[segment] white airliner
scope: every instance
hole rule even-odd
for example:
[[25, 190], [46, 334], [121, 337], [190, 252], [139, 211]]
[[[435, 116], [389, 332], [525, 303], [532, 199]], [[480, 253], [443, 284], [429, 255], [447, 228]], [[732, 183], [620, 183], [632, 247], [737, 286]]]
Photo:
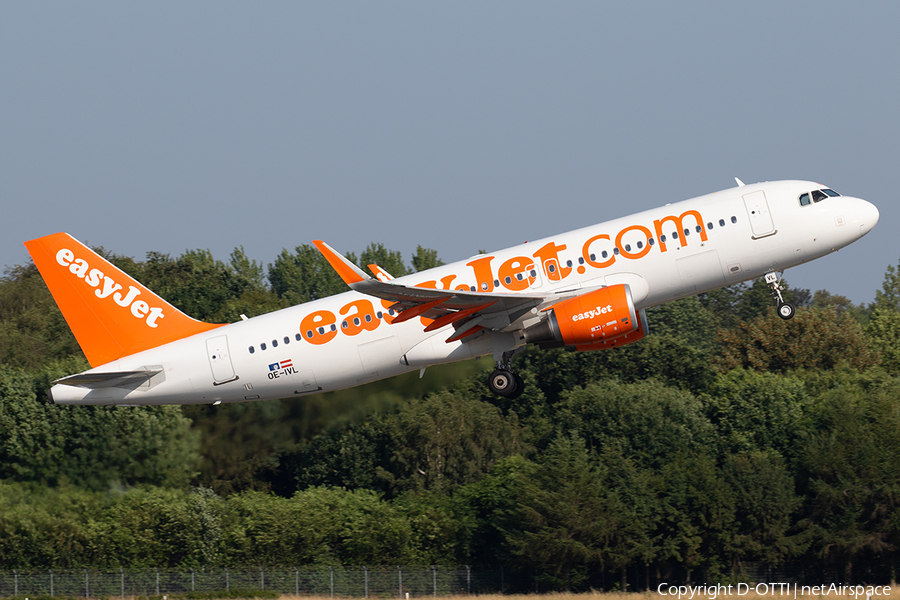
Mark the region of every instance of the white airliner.
[[586, 351], [613, 348], [641, 340], [648, 332], [645, 308], [765, 275], [781, 318], [791, 318], [795, 308], [781, 300], [778, 272], [836, 251], [867, 234], [879, 220], [878, 208], [863, 199], [842, 196], [820, 183], [789, 181], [745, 185], [737, 179], [737, 187], [395, 279], [377, 265], [370, 265], [374, 279], [321, 241], [314, 242], [352, 291], [230, 324], [206, 324], [185, 315], [66, 233], [57, 233], [25, 243], [93, 369], [55, 381], [50, 393], [56, 404], [123, 405], [223, 403], [300, 396], [345, 388], [438, 364], [491, 355], [497, 364], [487, 383], [495, 394], [517, 398], [525, 386], [512, 367], [513, 356], [531, 343], [543, 348], [568, 347]]

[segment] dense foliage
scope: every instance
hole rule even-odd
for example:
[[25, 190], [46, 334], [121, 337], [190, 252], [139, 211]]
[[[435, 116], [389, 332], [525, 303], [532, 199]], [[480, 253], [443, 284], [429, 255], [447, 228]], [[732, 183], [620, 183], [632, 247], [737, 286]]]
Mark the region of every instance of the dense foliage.
[[[642, 587], [657, 580], [714, 582], [738, 579], [748, 564], [798, 564], [809, 572], [837, 571], [845, 582], [897, 579], [900, 560], [900, 277], [891, 266], [872, 306], [859, 306], [825, 291], [786, 290], [800, 308], [792, 322], [777, 319], [765, 286], [757, 281], [650, 309], [651, 335], [639, 343], [609, 352], [526, 351], [515, 362], [529, 389], [515, 402], [490, 396], [483, 385], [489, 359], [451, 365], [318, 397], [212, 407], [63, 407], [47, 404], [45, 391], [53, 380], [88, 366], [33, 265], [9, 268], [0, 283], [0, 565], [6, 568], [125, 567], [213, 567], [243, 565], [499, 564], [558, 589]], [[226, 264], [200, 249], [175, 258], [151, 252], [143, 261], [103, 254], [190, 315], [224, 323], [344, 291], [344, 286], [314, 248], [304, 245], [282, 252], [267, 269], [236, 249]], [[360, 253], [359, 264], [377, 263], [396, 277], [441, 264], [434, 251], [420, 247], [409, 265], [379, 243]]]

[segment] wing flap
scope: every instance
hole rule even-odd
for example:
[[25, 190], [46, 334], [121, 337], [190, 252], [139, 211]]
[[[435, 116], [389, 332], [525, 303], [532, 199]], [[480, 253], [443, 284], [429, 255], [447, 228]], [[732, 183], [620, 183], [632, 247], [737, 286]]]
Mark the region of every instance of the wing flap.
[[[315, 245], [347, 285], [353, 290], [390, 302], [393, 310], [399, 313], [393, 322], [398, 323], [420, 316], [434, 320], [425, 331], [431, 331], [452, 323], [459, 331], [476, 317], [485, 317], [481, 328], [494, 329], [488, 323], [507, 323], [533, 308], [541, 305], [551, 298], [555, 298], [557, 294], [490, 293], [430, 288], [402, 285], [393, 280], [386, 281], [373, 278], [321, 240], [314, 240]], [[511, 318], [491, 318], [503, 315]], [[458, 340], [468, 336], [454, 336]]]

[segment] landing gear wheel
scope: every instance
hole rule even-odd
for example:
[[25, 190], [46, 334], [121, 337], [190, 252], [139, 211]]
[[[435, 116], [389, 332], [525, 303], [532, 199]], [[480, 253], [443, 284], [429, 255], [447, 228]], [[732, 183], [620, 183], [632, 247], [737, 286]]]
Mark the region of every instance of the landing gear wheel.
[[791, 319], [794, 315], [795, 311], [795, 307], [791, 304], [784, 301], [781, 292], [784, 288], [780, 283], [778, 275], [774, 272], [770, 272], [765, 275], [765, 280], [767, 285], [770, 289], [770, 293], [775, 303], [778, 316], [785, 320]]
[[525, 389], [525, 385], [524, 381], [522, 377], [516, 373], [513, 373], [513, 378], [514, 376], [516, 386], [516, 390], [511, 394], [506, 397], [512, 399], [516, 399], [521, 396]]
[[516, 392], [520, 389], [516, 376], [511, 371], [499, 369], [495, 369], [490, 375], [488, 379], [488, 385], [491, 391], [495, 394], [504, 397], [513, 397]]
[[783, 319], [787, 320], [791, 319], [794, 315], [795, 311], [795, 307], [791, 304], [786, 302], [780, 304], [777, 309], [778, 316]]

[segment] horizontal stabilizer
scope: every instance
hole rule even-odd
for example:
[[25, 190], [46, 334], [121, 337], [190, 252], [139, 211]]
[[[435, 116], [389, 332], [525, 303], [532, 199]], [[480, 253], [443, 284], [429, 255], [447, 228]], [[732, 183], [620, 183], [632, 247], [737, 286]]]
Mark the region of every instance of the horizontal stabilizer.
[[163, 372], [162, 366], [130, 371], [98, 372], [87, 372], [62, 378], [53, 382], [54, 385], [65, 385], [93, 389], [114, 387], [129, 388], [136, 388], [143, 385], [156, 375]]

